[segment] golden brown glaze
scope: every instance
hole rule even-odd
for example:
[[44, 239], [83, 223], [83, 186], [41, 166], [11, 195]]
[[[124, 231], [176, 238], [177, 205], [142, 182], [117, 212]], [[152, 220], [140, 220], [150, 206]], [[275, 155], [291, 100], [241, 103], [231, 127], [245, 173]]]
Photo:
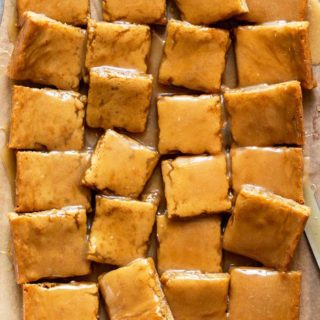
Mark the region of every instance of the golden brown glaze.
[[165, 194], [167, 202], [168, 215], [170, 218], [174, 216], [183, 217], [187, 217], [200, 215], [204, 213], [209, 214], [219, 213], [231, 209], [231, 202], [228, 195], [229, 183], [226, 171], [226, 159], [224, 153], [216, 156], [179, 157], [174, 160], [167, 160], [162, 162], [162, 171], [165, 187]]
[[22, 27], [15, 45], [8, 68], [8, 76], [14, 80], [28, 80], [37, 83], [48, 85], [52, 85], [60, 89], [73, 90], [78, 88], [80, 80], [82, 76], [85, 48], [85, 31], [81, 29], [58, 22], [43, 15], [30, 12], [26, 12], [23, 17]]
[[16, 192], [16, 206], [15, 210], [18, 212], [28, 212], [39, 211], [76, 205], [82, 205], [87, 209], [92, 208], [90, 203], [91, 195], [88, 189], [81, 185], [81, 180], [84, 173], [89, 164], [90, 153], [64, 152], [54, 152], [48, 153], [20, 151], [17, 155]]
[[166, 0], [137, 0], [133, 1], [129, 0], [103, 0], [103, 17], [105, 21], [110, 21], [123, 20], [128, 22], [146, 24], [165, 24], [166, 20]]
[[302, 148], [267, 148], [247, 147], [245, 148], [235, 148], [231, 150], [232, 176], [232, 185], [235, 192], [238, 193], [244, 184], [250, 184], [263, 187], [277, 194], [286, 198], [292, 199], [300, 203], [304, 203], [303, 188], [303, 182], [304, 162]]
[[38, 280], [44, 278], [58, 278], [85, 275], [90, 273], [90, 263], [86, 258], [88, 246], [87, 241], [86, 211], [84, 209], [75, 207], [76, 208], [69, 208], [19, 215], [15, 213], [10, 213], [9, 215], [14, 251], [17, 281], [19, 284]]
[[301, 272], [280, 272], [259, 268], [236, 268], [231, 270], [231, 284], [230, 293], [229, 316], [229, 320], [299, 320], [300, 297], [301, 291]]
[[49, 0], [17, 0], [17, 7], [19, 20], [22, 21], [23, 19], [23, 14], [28, 11], [44, 14], [50, 18], [66, 23], [74, 25], [85, 25], [87, 22], [87, 17], [89, 14], [89, 0], [57, 0], [53, 1]]
[[154, 225], [157, 206], [154, 202], [148, 202], [138, 201], [120, 198], [111, 198], [96, 196], [96, 206], [95, 215], [90, 235], [88, 258], [93, 261], [115, 265], [123, 266], [138, 258], [144, 258], [147, 253], [149, 239]]
[[97, 283], [75, 282], [65, 284], [50, 283], [34, 284], [26, 284], [22, 286], [23, 298], [23, 302], [24, 320], [54, 320], [58, 319], [63, 320], [69, 320], [73, 319], [84, 320], [94, 320], [98, 319], [99, 303], [99, 295]]
[[47, 89], [38, 89], [19, 86], [13, 86], [12, 101], [12, 109], [11, 118], [9, 147], [15, 149], [28, 149], [39, 150], [43, 149], [52, 150], [79, 150], [83, 148], [84, 142], [84, 128], [83, 123], [85, 110], [86, 97], [78, 93], [70, 91], [62, 91]]
[[226, 228], [223, 239], [223, 248], [228, 251], [254, 259], [260, 262], [265, 266], [269, 267], [273, 267], [280, 270], [287, 270], [304, 230], [305, 225], [310, 215], [310, 208], [299, 204], [292, 200], [286, 199], [264, 190], [258, 187], [250, 186], [243, 187], [238, 195], [233, 213]]
[[286, 23], [282, 22], [257, 26], [247, 26], [237, 28], [235, 32], [236, 38], [236, 58], [237, 64], [239, 85], [242, 87], [264, 83], [272, 84], [292, 80], [299, 80], [305, 89], [313, 89], [316, 84], [313, 76], [311, 60], [311, 56], [308, 33], [309, 22], [294, 22]]
[[158, 161], [159, 156], [157, 152], [124, 135], [118, 133], [112, 130], [108, 130], [99, 140], [96, 147], [93, 155], [91, 159], [91, 164], [89, 168], [86, 172], [83, 181], [87, 185], [102, 190], [106, 189], [110, 190], [118, 195], [127, 196], [138, 197], [142, 191], [147, 181], [151, 175]]
[[225, 67], [225, 56], [230, 43], [229, 34], [226, 30], [196, 26], [183, 22], [175, 20], [170, 20], [167, 27], [167, 36], [162, 60], [159, 73], [159, 82], [163, 84], [171, 84], [185, 87], [189, 89], [197, 90], [211, 93], [219, 91], [221, 84], [221, 80]]
[[219, 0], [198, 0], [195, 2], [192, 0], [175, 0], [176, 3], [181, 12], [182, 19], [194, 24], [211, 24], [218, 21], [227, 19], [232, 17], [249, 11], [245, 0], [227, 0], [223, 1]]
[[226, 320], [227, 318], [226, 312], [227, 308], [227, 299], [230, 275], [221, 273], [213, 274], [208, 273], [206, 274], [194, 271], [167, 271], [161, 276], [161, 280], [165, 294], [174, 317], [177, 320], [205, 320], [209, 319], [220, 320]]
[[240, 16], [240, 19], [252, 22], [258, 23], [262, 23], [272, 21], [277, 21], [281, 20], [290, 21], [301, 21], [305, 20], [306, 16], [307, 6], [307, 0], [285, 0], [287, 1], [271, 0], [267, 1], [261, 0], [246, 0], [247, 5], [249, 9], [248, 13], [246, 13]]
[[90, 69], [90, 80], [88, 100], [88, 105], [86, 119], [88, 125], [95, 128], [102, 128], [107, 129], [116, 127], [125, 129], [130, 132], [142, 132], [145, 130], [150, 104], [153, 76], [140, 73], [134, 70], [105, 67], [97, 67]]
[[93, 67], [106, 65], [118, 67], [137, 69], [142, 72], [146, 72], [147, 68], [146, 59], [150, 49], [151, 43], [151, 34], [150, 29], [148, 26], [125, 23], [119, 23], [97, 22], [91, 19], [88, 24], [88, 37], [86, 59], [86, 63], [85, 64], [88, 69]]
[[234, 142], [239, 146], [262, 146], [285, 145], [304, 145], [304, 139], [303, 109], [302, 100], [302, 92], [299, 82], [295, 81], [291, 81], [275, 85], [263, 85], [252, 88], [226, 91], [224, 95], [225, 104], [228, 112], [231, 125], [231, 130]]
[[216, 154], [222, 152], [222, 110], [219, 96], [206, 95], [196, 96], [183, 96], [167, 96], [159, 97], [158, 102], [158, 120], [160, 132], [159, 133], [159, 143], [158, 147], [161, 154], [166, 154], [172, 152], [179, 151], [186, 154], [202, 154], [207, 152], [211, 154]]
[[105, 301], [110, 320], [122, 320], [126, 319], [135, 320], [174, 320], [162, 290], [159, 278], [152, 259], [147, 259], [139, 259], [126, 266], [100, 276], [99, 281], [99, 286]]
[[189, 220], [178, 220], [170, 219], [165, 215], [157, 216], [157, 235], [159, 244], [157, 256], [158, 258], [158, 269], [161, 274], [167, 270], [175, 269], [180, 270], [198, 270], [204, 272], [221, 272], [221, 261], [222, 257], [221, 242], [221, 220], [220, 216], [203, 217]]

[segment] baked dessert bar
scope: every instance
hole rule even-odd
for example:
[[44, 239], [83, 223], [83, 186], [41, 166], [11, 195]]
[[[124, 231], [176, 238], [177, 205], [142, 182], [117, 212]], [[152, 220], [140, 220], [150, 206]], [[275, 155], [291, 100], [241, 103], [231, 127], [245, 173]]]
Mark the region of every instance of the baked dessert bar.
[[174, 216], [183, 217], [189, 217], [204, 214], [212, 214], [222, 212], [231, 209], [231, 202], [229, 198], [229, 181], [227, 176], [226, 159], [224, 153], [216, 156], [179, 157], [174, 160], [167, 160], [162, 162], [162, 171], [165, 187], [165, 195], [167, 203], [168, 214], [169, 218]]
[[31, 213], [20, 215], [11, 212], [9, 216], [14, 252], [17, 281], [19, 284], [38, 280], [44, 278], [58, 278], [85, 275], [90, 273], [90, 262], [86, 259], [87, 251], [87, 238], [86, 211], [80, 207], [71, 207], [63, 209]]
[[79, 319], [95, 320], [98, 319], [99, 303], [99, 295], [97, 283], [81, 282], [74, 282], [63, 284], [44, 282], [46, 283], [34, 284], [24, 284], [22, 287], [24, 320], [47, 319], [58, 319], [62, 320]]
[[174, 320], [162, 290], [159, 278], [152, 259], [147, 259], [139, 259], [126, 266], [105, 274], [99, 277], [99, 286], [105, 301], [110, 320], [130, 319], [135, 320], [148, 320], [153, 319]]
[[269, 267], [273, 267], [280, 270], [287, 270], [304, 230], [305, 225], [310, 215], [310, 208], [299, 204], [292, 200], [286, 199], [258, 187], [248, 185], [243, 187], [238, 195], [233, 213], [227, 225], [223, 239], [223, 248], [228, 251], [254, 259], [260, 262], [265, 266]]
[[52, 85], [60, 89], [70, 90], [78, 88], [82, 74], [85, 49], [85, 31], [81, 29], [58, 22], [43, 15], [31, 12], [26, 12], [23, 17], [21, 30], [18, 36], [11, 58], [8, 68], [8, 76], [14, 80], [27, 80], [46, 85]]
[[125, 265], [138, 258], [144, 258], [147, 253], [149, 240], [153, 227], [157, 210], [157, 203], [150, 201], [139, 201], [123, 198], [119, 198], [100, 196], [96, 196], [96, 209], [90, 236], [88, 258], [93, 261], [121, 266]]
[[106, 65], [118, 67], [137, 69], [142, 72], [147, 72], [147, 58], [151, 44], [151, 32], [149, 26], [124, 23], [118, 23], [98, 22], [91, 19], [88, 24], [88, 37], [86, 59], [85, 65], [88, 69], [93, 67]]
[[89, 164], [90, 153], [64, 152], [54, 152], [46, 153], [26, 151], [19, 151], [17, 155], [16, 192], [16, 206], [15, 210], [18, 212], [29, 212], [46, 210], [51, 209], [58, 209], [66, 206], [81, 205], [89, 210], [91, 207], [91, 193], [87, 188], [81, 185], [81, 180], [84, 173]]
[[87, 22], [87, 18], [89, 14], [89, 0], [70, 0], [66, 1], [62, 0], [40, 0], [42, 1], [34, 0], [17, 0], [17, 8], [19, 20], [22, 21], [23, 19], [23, 14], [28, 11], [45, 14], [47, 16], [53, 19], [66, 23], [74, 25], [85, 25]]
[[296, 81], [292, 81], [274, 85], [263, 85], [236, 90], [229, 90], [225, 92], [224, 97], [225, 104], [228, 112], [231, 125], [231, 130], [234, 142], [237, 146], [262, 146], [285, 145], [296, 145], [300, 146], [304, 144], [304, 131], [303, 116], [302, 93], [300, 83]]
[[285, 320], [299, 320], [301, 285], [301, 272], [279, 272], [261, 268], [235, 268], [231, 270], [231, 281], [229, 311], [229, 320], [236, 320], [242, 319], [251, 320]]
[[201, 217], [196, 219], [180, 220], [172, 219], [168, 219], [167, 215], [159, 215], [157, 218], [157, 235], [159, 244], [157, 253], [158, 261], [158, 269], [161, 274], [167, 270], [175, 269], [180, 270], [198, 270], [204, 272], [221, 272], [222, 247], [221, 240], [221, 220], [220, 216]]
[[47, 89], [38, 89], [14, 85], [12, 92], [12, 106], [9, 147], [15, 149], [28, 149], [39, 150], [43, 149], [52, 150], [79, 150], [83, 148], [84, 144], [84, 127], [83, 123], [85, 111], [86, 97], [78, 93], [70, 91], [62, 91]]
[[304, 203], [303, 188], [303, 182], [304, 162], [302, 148], [267, 148], [247, 147], [245, 148], [239, 148], [231, 149], [231, 155], [232, 185], [235, 193], [238, 193], [244, 184], [250, 184], [263, 187], [274, 193], [286, 198], [292, 199], [300, 203]]
[[227, 298], [230, 278], [229, 274], [217, 273], [216, 274], [208, 273], [204, 274], [196, 271], [167, 271], [161, 276], [161, 280], [164, 292], [175, 319], [178, 320], [204, 320], [209, 319], [222, 320], [226, 320]]
[[142, 132], [145, 130], [150, 104], [153, 77], [139, 72], [135, 70], [110, 67], [95, 67], [90, 70], [90, 80], [88, 100], [88, 105], [86, 119], [87, 123], [90, 127], [107, 129], [116, 127], [125, 129], [130, 132]]
[[245, 20], [250, 22], [261, 23], [272, 21], [278, 21], [282, 20], [289, 21], [301, 21], [305, 20], [307, 11], [307, 0], [288, 0], [284, 1], [274, 0], [265, 1], [261, 0], [246, 0], [247, 5], [249, 9], [248, 12], [240, 16], [240, 20]]
[[167, 28], [167, 36], [162, 60], [159, 73], [159, 82], [163, 84], [182, 86], [190, 89], [212, 93], [220, 91], [221, 80], [225, 67], [225, 58], [230, 42], [228, 31], [200, 26], [195, 26], [188, 23], [175, 20], [169, 20]]
[[96, 188], [100, 190], [108, 189], [118, 195], [125, 196], [138, 197], [141, 193], [147, 181], [150, 177], [158, 161], [159, 156], [157, 152], [124, 135], [118, 133], [112, 130], [108, 130], [99, 140], [96, 147], [93, 155], [91, 159], [91, 164], [89, 168], [86, 172], [83, 181], [85, 185]]
[[158, 122], [160, 131], [159, 136], [159, 143], [158, 147], [161, 154], [165, 154], [178, 151], [182, 153], [193, 154], [201, 154], [205, 153], [216, 154], [222, 152], [222, 109], [219, 95], [208, 95], [194, 96], [180, 95], [178, 96], [160, 96], [158, 99]]
[[224, 20], [243, 13], [248, 12], [248, 8], [245, 0], [226, 0], [222, 2], [221, 0], [198, 0], [196, 3], [192, 0], [175, 0], [176, 3], [181, 12], [182, 19], [194, 24], [211, 24], [221, 20]]
[[128, 0], [103, 0], [103, 17], [105, 21], [110, 21], [123, 20], [128, 22], [146, 24], [166, 24], [166, 0], [134, 0], [136, 1]]
[[308, 89], [314, 88], [316, 84], [313, 76], [308, 31], [309, 33], [309, 22], [276, 22], [278, 23], [268, 24], [257, 26], [246, 26], [237, 28], [235, 32], [236, 40], [236, 49], [235, 47], [239, 84], [242, 87], [265, 83], [271, 84], [293, 80], [301, 81], [302, 87]]

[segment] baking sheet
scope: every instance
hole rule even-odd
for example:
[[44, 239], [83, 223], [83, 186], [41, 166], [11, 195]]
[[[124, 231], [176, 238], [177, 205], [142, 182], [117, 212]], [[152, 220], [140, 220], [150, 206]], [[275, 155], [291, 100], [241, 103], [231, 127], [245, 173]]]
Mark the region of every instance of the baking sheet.
[[[15, 283], [14, 271], [11, 262], [9, 232], [7, 214], [13, 207], [13, 175], [12, 164], [14, 159], [6, 147], [10, 109], [11, 83], [6, 76], [5, 71], [12, 47], [11, 41], [15, 38], [16, 30], [14, 25], [15, 19], [15, 0], [6, 0], [4, 13], [0, 29], [0, 151], [1, 155], [0, 172], [0, 295], [0, 319], [13, 320], [22, 319], [22, 314], [20, 289]], [[307, 159], [306, 192], [306, 199], [314, 204], [313, 214], [317, 214], [318, 210], [317, 199], [320, 199], [320, 90], [316, 89], [310, 92], [304, 92], [305, 108], [306, 138], [307, 142], [305, 153]], [[301, 309], [301, 320], [315, 320], [320, 319], [320, 306], [318, 302], [320, 294], [320, 273], [306, 237], [303, 237], [292, 266], [293, 270], [303, 270], [303, 281]], [[155, 85], [148, 125], [146, 132], [141, 135], [131, 135], [150, 146], [156, 146], [157, 136], [155, 98], [159, 93], [182, 92], [186, 90]], [[162, 50], [164, 27], [155, 27], [153, 33], [150, 72], [156, 78]], [[230, 87], [234, 87], [236, 82], [232, 50], [228, 56], [227, 70], [224, 79], [224, 84]], [[101, 0], [91, 0], [91, 6], [92, 16], [101, 21]], [[162, 183], [160, 174], [158, 170], [146, 188], [150, 190], [161, 187]], [[227, 254], [224, 259], [225, 268], [232, 263], [239, 263], [240, 259]], [[92, 145], [97, 138], [94, 132], [87, 137], [87, 143]], [[94, 271], [99, 274], [109, 268], [104, 266], [97, 266]], [[174, 7], [169, 3], [168, 13], [172, 16], [176, 15]], [[315, 68], [316, 79], [320, 82], [320, 67]], [[314, 230], [315, 242], [318, 234], [318, 230]], [[163, 201], [159, 211], [165, 210]], [[242, 264], [247, 264], [248, 260], [242, 259]], [[153, 247], [154, 249], [155, 238], [153, 233]], [[310, 219], [317, 219], [316, 215]], [[153, 255], [155, 250], [150, 250]], [[106, 318], [102, 314], [102, 319]]]

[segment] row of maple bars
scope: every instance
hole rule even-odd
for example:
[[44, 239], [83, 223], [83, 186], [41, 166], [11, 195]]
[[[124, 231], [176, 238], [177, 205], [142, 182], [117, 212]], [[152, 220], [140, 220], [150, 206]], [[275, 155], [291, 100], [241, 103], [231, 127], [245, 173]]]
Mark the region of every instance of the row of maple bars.
[[[270, 25], [238, 28], [236, 52], [240, 85], [289, 81], [280, 84], [228, 91], [224, 95], [235, 145], [243, 147], [231, 149], [232, 187], [237, 195], [236, 204], [221, 242], [221, 213], [231, 209], [226, 158], [222, 151], [222, 114], [220, 96], [210, 94], [195, 96], [161, 96], [158, 100], [160, 154], [185, 153], [194, 155], [161, 162], [168, 210], [168, 215], [156, 216], [159, 200], [158, 194], [141, 194], [159, 159], [159, 153], [124, 135], [108, 129], [100, 139], [92, 155], [88, 152], [78, 152], [84, 147], [84, 125], [86, 97], [76, 92], [14, 86], [12, 116], [9, 146], [14, 149], [58, 150], [50, 153], [17, 151], [16, 211], [24, 215], [10, 214], [10, 218], [18, 283], [23, 284], [25, 319], [40, 316], [67, 319], [75, 318], [96, 319], [98, 312], [98, 291], [96, 283], [42, 284], [25, 283], [48, 278], [61, 278], [90, 274], [90, 261], [115, 265], [121, 268], [100, 276], [99, 283], [111, 319], [133, 318], [138, 319], [187, 319], [191, 315], [200, 319], [209, 316], [225, 320], [229, 292], [229, 319], [299, 319], [300, 272], [283, 272], [288, 268], [310, 212], [303, 204], [302, 178], [303, 174], [303, 111], [300, 83], [308, 89], [314, 87], [305, 21]], [[145, 130], [152, 88], [152, 76], [141, 73], [147, 71], [146, 58], [150, 49], [151, 39], [149, 26], [89, 21], [87, 51], [84, 59], [85, 33], [81, 29], [61, 24], [38, 14], [28, 12], [21, 18], [22, 26], [9, 67], [9, 76], [16, 80], [29, 80], [63, 89], [77, 89], [82, 75], [82, 60], [88, 72], [83, 78], [90, 83], [86, 121], [89, 126], [107, 129], [120, 127], [130, 132], [141, 132]], [[225, 65], [225, 56], [230, 43], [228, 32], [171, 20], [168, 24], [165, 52], [159, 75], [159, 81], [211, 93], [219, 92]], [[222, 248], [252, 258], [279, 271], [257, 268], [235, 268], [228, 274], [221, 273]], [[118, 196], [133, 197], [128, 199], [97, 195], [94, 221], [87, 240], [86, 210], [91, 211], [91, 193], [89, 188], [102, 191], [108, 189]], [[156, 219], [159, 246], [157, 257], [162, 286], [151, 258], [134, 260], [146, 256], [150, 235]], [[204, 6], [186, 6], [182, 11], [185, 18], [194, 23], [203, 23], [189, 16]], [[296, 148], [274, 148], [273, 145], [296, 145]], [[105, 14], [112, 1], [106, 1], [104, 5]], [[262, 186], [273, 192], [246, 184]], [[177, 218], [196, 217], [185, 221]], [[116, 68], [136, 68], [140, 71]], [[152, 21], [129, 21], [147, 23]]]

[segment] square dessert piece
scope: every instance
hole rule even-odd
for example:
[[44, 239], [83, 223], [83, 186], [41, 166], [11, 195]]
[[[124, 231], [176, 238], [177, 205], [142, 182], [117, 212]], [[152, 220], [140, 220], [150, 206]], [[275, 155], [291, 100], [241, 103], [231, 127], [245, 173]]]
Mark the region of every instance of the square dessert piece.
[[86, 102], [86, 97], [78, 93], [70, 91], [62, 91], [47, 89], [38, 89], [19, 86], [13, 86], [12, 99], [12, 108], [9, 147], [15, 149], [30, 149], [39, 150], [43, 149], [52, 150], [79, 150], [83, 148], [84, 142], [84, 128], [83, 121], [85, 112], [84, 109]]
[[169, 218], [176, 216], [181, 217], [189, 217], [204, 214], [212, 214], [222, 212], [231, 209], [231, 202], [229, 198], [229, 181], [227, 175], [227, 168], [225, 154], [215, 156], [178, 157], [174, 160], [167, 160], [162, 162], [162, 171], [165, 187], [165, 195], [167, 203], [168, 213]]
[[23, 15], [22, 27], [17, 39], [8, 68], [8, 76], [14, 80], [28, 80], [37, 83], [48, 85], [52, 85], [60, 89], [77, 89], [82, 75], [83, 65], [85, 50], [85, 31], [81, 29], [58, 22], [43, 15], [30, 12], [28, 12]]
[[149, 201], [141, 201], [131, 200], [124, 198], [120, 198], [96, 196], [96, 206], [95, 215], [90, 235], [89, 246], [88, 259], [97, 262], [123, 266], [138, 258], [144, 258], [147, 253], [149, 240], [153, 227], [157, 210], [157, 203]]
[[235, 32], [236, 40], [236, 45], [235, 50], [239, 84], [241, 87], [254, 85], [264, 83], [272, 84], [292, 80], [299, 80], [305, 89], [311, 89], [315, 87], [316, 83], [313, 77], [309, 39], [309, 22], [292, 22], [288, 23], [282, 22], [272, 23], [258, 26], [246, 26], [237, 28]]
[[264, 148], [249, 147], [245, 148], [239, 148], [231, 149], [232, 187], [237, 194], [245, 183], [263, 187], [274, 193], [286, 198], [292, 199], [300, 203], [304, 203], [303, 188], [303, 182], [304, 162], [302, 148]]
[[195, 271], [167, 271], [161, 276], [161, 280], [164, 292], [175, 319], [178, 320], [205, 320], [209, 319], [220, 320], [226, 320], [227, 298], [230, 278], [229, 274], [218, 273], [214, 274], [209, 273], [205, 274]]
[[310, 208], [299, 204], [295, 201], [283, 198], [258, 187], [247, 185], [243, 187], [238, 195], [233, 213], [228, 223], [224, 234], [223, 243], [223, 248], [228, 251], [254, 259], [260, 262], [265, 266], [269, 267], [273, 267], [280, 270], [287, 270], [303, 232], [306, 223], [310, 214]]
[[65, 209], [31, 213], [20, 215], [11, 212], [9, 216], [14, 252], [17, 281], [19, 284], [38, 280], [44, 278], [55, 278], [85, 275], [90, 272], [90, 262], [86, 259], [87, 253], [87, 224], [86, 211], [80, 207], [70, 207]]
[[198, 270], [204, 272], [221, 272], [222, 247], [221, 240], [221, 220], [220, 216], [201, 217], [196, 219], [182, 220], [168, 219], [167, 215], [159, 215], [157, 218], [157, 235], [159, 244], [157, 253], [158, 261], [158, 269], [160, 273], [170, 269], [183, 270]]
[[85, 185], [101, 190], [107, 189], [118, 195], [125, 196], [138, 197], [141, 193], [147, 181], [150, 177], [158, 161], [159, 157], [158, 153], [154, 150], [124, 135], [118, 133], [112, 130], [108, 130], [99, 140], [96, 147], [93, 155], [91, 159], [91, 165], [85, 174], [83, 182]]
[[23, 298], [23, 304], [24, 320], [49, 319], [58, 319], [62, 320], [81, 319], [94, 320], [98, 319], [99, 305], [99, 295], [97, 283], [82, 283], [72, 282], [65, 284], [50, 283], [32, 284], [25, 284], [22, 286]]
[[16, 206], [15, 210], [18, 212], [26, 212], [39, 211], [58, 208], [57, 209], [67, 206], [82, 205], [87, 209], [91, 209], [91, 195], [90, 190], [81, 185], [81, 180], [84, 173], [89, 164], [90, 153], [62, 152], [58, 152], [44, 153], [27, 151], [27, 152], [17, 152], [16, 194]]
[[219, 0], [198, 0], [195, 4], [194, 0], [175, 0], [178, 7], [181, 12], [182, 19], [194, 24], [211, 24], [221, 20], [225, 20], [233, 16], [248, 12], [248, 8], [245, 0], [227, 0], [223, 1]]
[[174, 320], [162, 290], [160, 281], [152, 259], [139, 259], [126, 266], [102, 275], [99, 278], [99, 286], [105, 301], [110, 320], [132, 319], [133, 320], [148, 320], [153, 319], [162, 320]]
[[128, 22], [146, 24], [166, 24], [166, 0], [134, 0], [136, 1], [128, 0], [103, 0], [103, 17], [105, 21], [112, 21], [123, 20]]
[[149, 110], [152, 90], [152, 83], [153, 79], [152, 75], [144, 74], [131, 69], [124, 69], [111, 67], [95, 67], [90, 70], [90, 81], [87, 112], [86, 119], [87, 123], [90, 127], [107, 129], [116, 127], [125, 129], [130, 132], [143, 132], [146, 127], [147, 118]]
[[163, 96], [158, 98], [158, 121], [160, 130], [159, 137], [159, 150], [161, 154], [166, 154], [172, 152], [180, 151], [181, 153], [198, 154], [208, 153], [213, 154], [220, 153], [222, 149], [222, 108], [219, 96], [207, 95], [199, 96]]
[[299, 320], [300, 306], [301, 282], [301, 272], [279, 272], [261, 268], [236, 268], [231, 270], [231, 283], [229, 309], [229, 320], [236, 320], [243, 319], [250, 320]]
[[225, 67], [225, 58], [230, 42], [228, 31], [212, 28], [191, 25], [191, 24], [175, 20], [170, 20], [168, 24], [166, 41], [162, 60], [159, 73], [159, 82], [163, 84], [182, 86], [190, 89], [207, 92], [217, 92], [220, 90], [221, 80]]
[[151, 45], [151, 32], [149, 26], [124, 23], [119, 23], [97, 22], [91, 19], [88, 24], [88, 37], [86, 59], [85, 65], [88, 69], [93, 67], [106, 65], [118, 67], [137, 69], [142, 72], [147, 72], [147, 65], [146, 61]]
[[245, 20], [250, 22], [261, 23], [272, 21], [301, 21], [305, 20], [307, 11], [307, 0], [288, 0], [284, 1], [274, 0], [265, 1], [261, 0], [246, 0], [249, 11], [239, 17], [241, 20]]
[[262, 146], [285, 145], [298, 145], [300, 146], [304, 144], [304, 134], [303, 113], [302, 94], [300, 84], [296, 81], [292, 81], [274, 85], [262, 85], [257, 87], [226, 91], [224, 98], [229, 117], [233, 139], [236, 145], [241, 146]]
[[85, 25], [87, 22], [87, 18], [89, 14], [89, 0], [67, 0], [69, 1], [61, 0], [17, 0], [17, 8], [19, 21], [23, 21], [23, 14], [28, 11], [31, 11], [44, 14], [50, 18], [66, 23], [74, 25]]

